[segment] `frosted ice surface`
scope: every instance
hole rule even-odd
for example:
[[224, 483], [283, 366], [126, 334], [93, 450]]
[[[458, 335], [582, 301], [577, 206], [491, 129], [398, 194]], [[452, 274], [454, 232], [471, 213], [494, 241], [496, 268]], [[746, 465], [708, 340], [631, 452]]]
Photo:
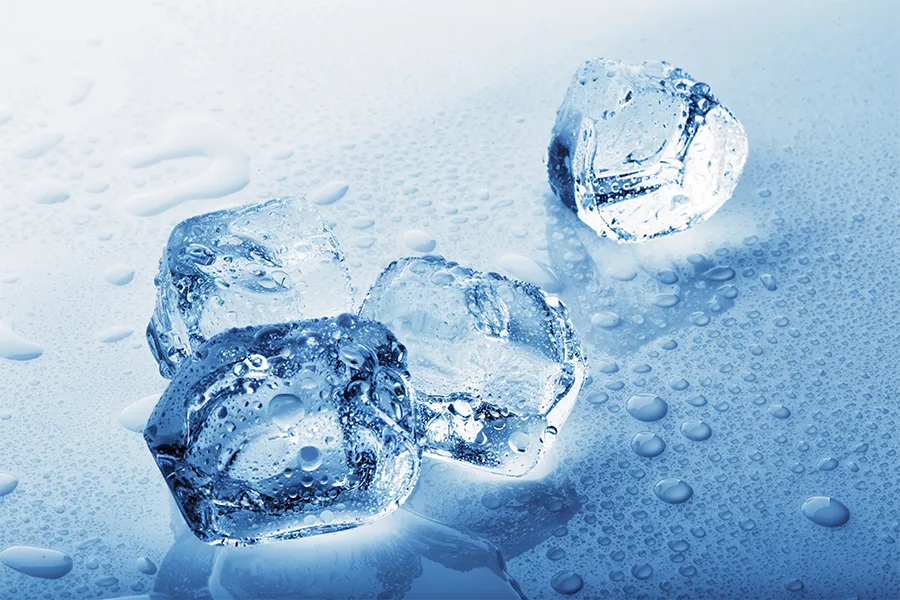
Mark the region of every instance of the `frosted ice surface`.
[[210, 339], [194, 353], [180, 369], [153, 412], [143, 434], [189, 527], [204, 541], [240, 545], [275, 539], [285, 539], [355, 527], [392, 511], [410, 493], [418, 475], [419, 451], [415, 436], [412, 390], [408, 387], [404, 348], [384, 326], [346, 314], [332, 318], [232, 329]]
[[559, 428], [570, 412], [581, 385], [584, 369], [584, 356], [563, 304], [533, 285], [490, 273], [481, 273], [436, 256], [395, 260], [380, 276], [370, 290], [360, 310], [361, 316], [386, 323], [409, 349], [410, 374], [417, 390], [418, 420], [428, 453], [474, 465], [500, 474], [521, 476], [533, 468], [554, 440]]
[[686, 229], [713, 215], [732, 194], [747, 158], [748, 146], [745, 131], [734, 115], [717, 100], [707, 84], [695, 81], [689, 74], [664, 62], [647, 62], [637, 65], [614, 60], [599, 59], [588, 61], [576, 72], [557, 115], [548, 152], [549, 183], [559, 198], [596, 232], [621, 242], [638, 242]]
[[172, 378], [180, 362], [208, 338], [229, 328], [331, 316], [347, 311], [351, 306], [351, 287], [342, 252], [336, 240], [317, 212], [301, 199], [290, 197], [276, 199], [260, 204], [202, 214], [179, 223], [172, 232], [162, 258], [156, 282], [158, 289], [156, 309], [147, 328], [148, 340], [163, 377]]

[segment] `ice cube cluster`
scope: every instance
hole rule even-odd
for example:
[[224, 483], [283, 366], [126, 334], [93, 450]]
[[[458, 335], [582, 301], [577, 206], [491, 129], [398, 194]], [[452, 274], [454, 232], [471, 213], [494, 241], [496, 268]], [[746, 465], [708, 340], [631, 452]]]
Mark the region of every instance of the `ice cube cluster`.
[[[211, 543], [240, 545], [324, 533], [361, 525], [397, 509], [416, 485], [422, 454], [457, 462], [495, 474], [516, 477], [532, 472], [549, 450], [574, 405], [585, 375], [585, 357], [563, 302], [532, 284], [474, 270], [435, 255], [395, 259], [376, 279], [356, 316], [352, 311], [352, 286], [339, 244], [314, 208], [300, 198], [280, 198], [263, 203], [196, 216], [175, 226], [159, 265], [157, 305], [146, 334], [162, 375], [172, 380], [147, 422], [143, 435], [188, 525], [199, 538]], [[665, 63], [636, 65], [602, 60], [587, 62], [577, 74], [559, 111], [549, 152], [550, 184], [561, 200], [599, 233], [623, 241], [640, 241], [684, 229], [712, 214], [731, 195], [746, 157], [746, 138], [740, 125], [703, 84]]]
[[748, 155], [748, 144], [744, 129], [731, 112], [720, 103], [707, 84], [695, 80], [684, 71], [665, 62], [656, 61], [632, 64], [614, 60], [599, 59], [587, 61], [575, 74], [558, 111], [547, 156], [550, 185], [561, 201], [597, 232], [620, 242], [641, 242], [688, 228], [710, 217], [731, 197]]

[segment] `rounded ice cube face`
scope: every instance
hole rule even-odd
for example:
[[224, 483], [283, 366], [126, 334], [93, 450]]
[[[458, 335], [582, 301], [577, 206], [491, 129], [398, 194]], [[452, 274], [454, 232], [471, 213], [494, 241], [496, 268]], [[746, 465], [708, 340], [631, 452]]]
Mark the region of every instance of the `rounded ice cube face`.
[[208, 542], [240, 545], [275, 539], [285, 539], [351, 528], [392, 512], [411, 492], [418, 475], [420, 447], [416, 442], [414, 394], [407, 380], [405, 349], [383, 325], [345, 314], [339, 317], [233, 329], [213, 337], [187, 358], [152, 413], [143, 435], [188, 525], [198, 537]]
[[694, 81], [687, 73], [664, 62], [647, 62], [637, 65], [611, 60], [599, 59], [586, 62], [576, 73], [559, 108], [548, 153], [549, 183], [561, 201], [597, 232], [620, 242], [639, 242], [689, 228], [711, 216], [732, 194], [747, 158], [748, 146], [744, 129], [728, 109], [721, 105], [706, 84]]
[[360, 308], [360, 316], [386, 323], [408, 349], [411, 379], [417, 390], [417, 421], [427, 454], [464, 462], [499, 474], [519, 476], [531, 470], [554, 441], [560, 427], [570, 412], [584, 377], [584, 356], [564, 306], [535, 286], [491, 273], [480, 273], [436, 256], [395, 260], [378, 278]]
[[299, 198], [279, 198], [260, 204], [203, 214], [181, 222], [172, 231], [155, 281], [158, 288], [157, 305], [147, 329], [148, 342], [164, 377], [173, 378], [179, 364], [195, 348], [214, 335], [232, 327], [292, 321], [338, 314], [349, 309], [352, 302], [350, 282], [340, 247], [316, 210]]

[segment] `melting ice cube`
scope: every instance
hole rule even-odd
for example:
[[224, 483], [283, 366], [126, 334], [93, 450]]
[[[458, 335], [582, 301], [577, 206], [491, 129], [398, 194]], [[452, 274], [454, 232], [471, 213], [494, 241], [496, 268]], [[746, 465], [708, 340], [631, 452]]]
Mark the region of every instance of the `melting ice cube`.
[[584, 356], [564, 306], [535, 286], [491, 273], [481, 273], [435, 256], [395, 260], [381, 275], [369, 291], [359, 315], [386, 323], [409, 349], [409, 368], [417, 393], [418, 424], [430, 454], [475, 465], [496, 473], [518, 476], [531, 470], [554, 440], [558, 430], [572, 408], [583, 378]]
[[293, 321], [339, 314], [351, 308], [351, 286], [341, 250], [316, 210], [298, 198], [279, 198], [260, 204], [218, 211], [193, 217], [178, 224], [172, 232], [160, 263], [160, 269], [155, 281], [158, 287], [157, 304], [147, 330], [148, 341], [164, 378], [173, 378], [178, 366], [195, 348], [214, 335], [232, 327]]
[[187, 358], [153, 412], [143, 435], [191, 531], [205, 541], [238, 545], [317, 534], [354, 527], [391, 512], [410, 494], [418, 475], [420, 449], [415, 438], [413, 394], [408, 384], [404, 348], [384, 326], [346, 314], [333, 318], [232, 329], [211, 338]]
[[558, 113], [548, 152], [549, 183], [559, 198], [596, 232], [621, 242], [639, 242], [689, 228], [711, 216], [731, 196], [747, 158], [748, 148], [745, 131], [734, 115], [717, 100], [707, 84], [698, 82], [682, 70], [663, 62], [648, 62], [638, 65], [613, 60], [599, 59], [586, 62], [575, 74]]

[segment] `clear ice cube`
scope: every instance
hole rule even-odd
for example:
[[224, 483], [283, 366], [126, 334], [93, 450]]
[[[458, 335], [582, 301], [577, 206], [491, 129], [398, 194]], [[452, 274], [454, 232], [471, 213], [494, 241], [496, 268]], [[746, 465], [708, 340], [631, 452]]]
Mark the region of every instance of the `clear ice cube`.
[[410, 375], [417, 392], [417, 421], [427, 454], [460, 461], [500, 474], [520, 476], [532, 469], [554, 440], [559, 428], [570, 412], [582, 382], [584, 370], [584, 356], [563, 304], [531, 284], [513, 280], [494, 273], [480, 273], [434, 255], [396, 260], [376, 280], [359, 311], [361, 316], [386, 323], [408, 349]]
[[741, 124], [712, 94], [708, 85], [694, 80], [687, 73], [664, 62], [647, 62], [637, 65], [614, 60], [599, 59], [588, 61], [576, 72], [557, 115], [548, 152], [548, 173], [551, 187], [563, 203], [578, 214], [579, 218], [600, 234], [622, 242], [639, 242], [689, 228], [711, 216], [731, 197], [748, 155], [747, 137]]
[[391, 512], [410, 494], [418, 475], [420, 449], [415, 434], [413, 393], [407, 381], [405, 349], [383, 325], [345, 314], [332, 318], [232, 329], [213, 337], [187, 358], [152, 413], [143, 435], [190, 529], [204, 541], [237, 545], [330, 532], [360, 525]]
[[147, 329], [147, 337], [162, 377], [173, 378], [179, 364], [197, 347], [214, 335], [232, 327], [293, 321], [340, 314], [351, 308], [352, 296], [350, 281], [339, 245], [316, 211], [300, 198], [277, 198], [260, 204], [218, 211], [193, 217], [178, 224], [171, 233], [155, 282], [158, 288], [156, 308]]

